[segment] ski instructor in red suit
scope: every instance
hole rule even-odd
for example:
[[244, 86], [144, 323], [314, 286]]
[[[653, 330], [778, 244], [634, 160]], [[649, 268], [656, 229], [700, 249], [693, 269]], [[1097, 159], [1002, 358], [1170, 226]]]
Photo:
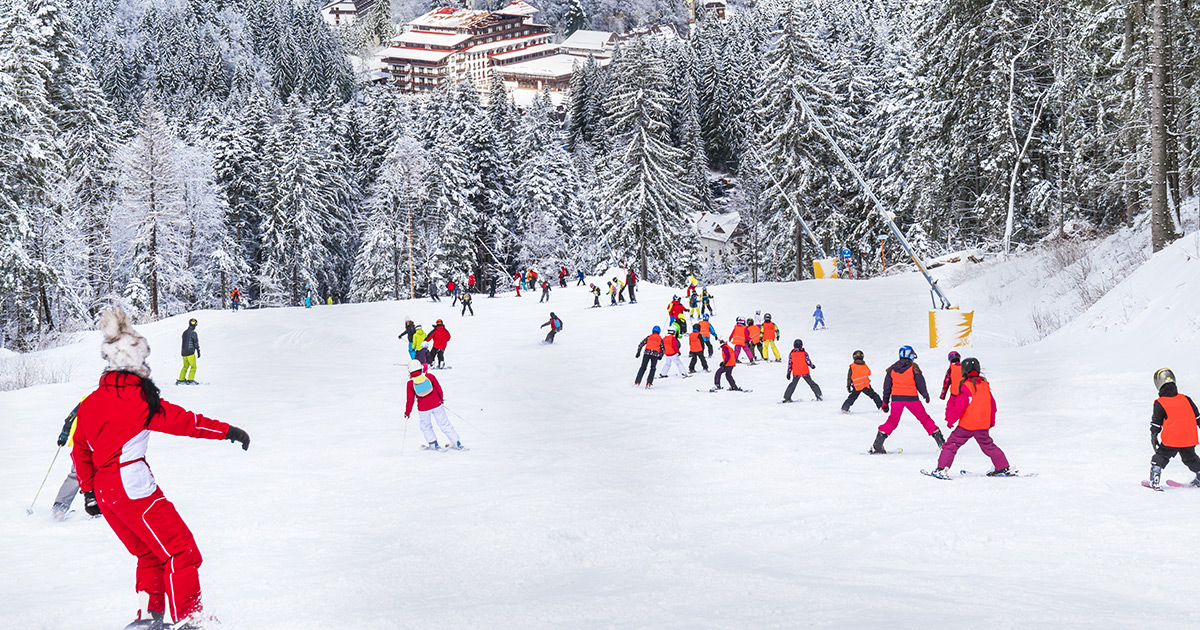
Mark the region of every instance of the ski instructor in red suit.
[[79, 407], [73, 455], [88, 514], [102, 515], [129, 552], [137, 557], [136, 591], [143, 594], [143, 606], [131, 628], [162, 628], [167, 606], [177, 629], [201, 629], [201, 595], [197, 570], [203, 560], [190, 530], [158, 486], [145, 458], [151, 432], [237, 442], [247, 450], [250, 439], [244, 430], [194, 413], [161, 399], [146, 362], [150, 349], [146, 340], [131, 327], [123, 311], [116, 309], [103, 313], [101, 327], [104, 338], [100, 354], [109, 362], [97, 388]]

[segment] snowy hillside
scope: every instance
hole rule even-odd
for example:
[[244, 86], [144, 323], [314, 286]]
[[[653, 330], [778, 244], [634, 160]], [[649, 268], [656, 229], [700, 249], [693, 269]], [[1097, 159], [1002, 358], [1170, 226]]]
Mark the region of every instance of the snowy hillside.
[[[932, 390], [939, 391], [947, 351], [926, 349], [928, 290], [917, 273], [872, 280], [714, 286], [717, 331], [727, 336], [735, 317], [770, 312], [788, 345], [800, 336], [812, 354], [825, 400], [817, 403], [801, 383], [795, 405], [781, 405], [785, 364], [738, 366], [733, 376], [753, 393], [706, 393], [712, 377], [656, 379], [654, 389], [633, 388], [636, 343], [667, 317], [664, 308], [674, 289], [646, 286], [637, 304], [591, 310], [585, 288], [556, 289], [548, 307], [532, 296], [475, 300], [476, 316], [463, 318], [448, 303], [397, 302], [297, 309], [195, 313], [203, 351], [196, 388], [176, 387], [179, 336], [189, 315], [139, 327], [151, 342], [153, 373], [171, 402], [245, 428], [253, 438], [248, 453], [230, 444], [156, 435], [147, 456], [161, 486], [192, 529], [206, 560], [200, 571], [207, 609], [230, 630], [358, 628], [754, 628], [767, 627], [910, 628], [1189, 627], [1200, 619], [1191, 600], [1193, 524], [1200, 515], [1199, 493], [1151, 493], [1137, 486], [1148, 469], [1153, 370], [1174, 367], [1184, 393], [1200, 394], [1200, 361], [1194, 354], [1200, 269], [1194, 237], [1162, 251], [1074, 321], [1040, 342], [1024, 345], [1027, 305], [988, 298], [1023, 265], [953, 265], [935, 270], [951, 300], [979, 314], [976, 348], [1001, 409], [993, 435], [1015, 466], [1038, 477], [936, 481], [917, 472], [935, 466], [936, 445], [908, 415], [887, 443], [902, 455], [865, 455], [883, 415], [862, 398], [849, 416], [839, 412], [851, 351], [864, 350], [877, 389], [900, 344], [916, 346]], [[0, 628], [121, 628], [135, 612], [134, 563], [103, 521], [83, 519], [81, 501], [67, 523], [52, 523], [48, 507], [70, 464], [60, 455], [32, 516], [23, 514], [52, 456], [62, 417], [92, 388], [102, 368], [96, 332], [75, 345], [46, 353], [45, 360], [73, 364], [71, 382], [0, 394], [8, 431], [0, 446], [0, 531]], [[402, 420], [406, 354], [397, 338], [407, 317], [427, 326], [442, 317], [453, 336], [441, 378], [451, 419], [470, 452], [420, 452], [416, 419]], [[989, 461], [970, 443], [959, 452], [956, 468], [987, 471]], [[551, 309], [566, 325], [553, 346], [539, 345]], [[830, 328], [813, 333], [811, 313], [821, 303]], [[1174, 460], [1164, 477], [1187, 481], [1187, 469]], [[928, 409], [941, 426], [942, 406], [936, 398]]]

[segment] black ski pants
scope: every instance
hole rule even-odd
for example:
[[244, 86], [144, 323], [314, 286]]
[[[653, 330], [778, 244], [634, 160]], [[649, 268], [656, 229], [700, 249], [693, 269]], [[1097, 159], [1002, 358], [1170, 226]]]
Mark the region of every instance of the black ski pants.
[[470, 302], [463, 301], [462, 305], [462, 309], [461, 316], [465, 316], [466, 312], [470, 310], [472, 316], [474, 315], [473, 308]]
[[429, 357], [429, 363], [433, 364], [432, 363], [436, 360], [439, 365], [444, 364], [445, 358], [444, 354], [445, 348], [434, 348], [431, 353]]
[[[650, 353], [643, 353], [643, 359], [635, 381], [635, 385], [640, 385], [644, 376], [647, 376], [647, 385], [652, 384], [656, 370], [657, 363], [660, 357], [651, 355]], [[645, 374], [649, 366], [649, 375]]]
[[865, 395], [873, 401], [878, 409], [883, 405], [879, 395], [869, 386], [861, 390], [852, 391], [841, 407], [842, 411], [848, 411], [857, 399], [860, 394]]
[[554, 343], [554, 338], [557, 332], [552, 326], [551, 329], [547, 335], [545, 339], [545, 343]]
[[695, 352], [690, 352], [690, 356], [691, 358], [689, 368], [689, 372], [695, 372], [695, 367], [698, 359], [706, 373], [709, 369], [703, 350]]
[[708, 356], [712, 357], [714, 353], [714, 349], [709, 337], [702, 337], [702, 341], [707, 349]]
[[792, 379], [784, 394], [784, 399], [790, 401], [798, 383], [801, 379], [805, 380], [819, 400], [823, 397], [820, 388], [812, 379], [810, 374], [806, 374], [802, 376], [793, 375]]
[[594, 295], [594, 307], [599, 307], [601, 306], [600, 302], [600, 298], [597, 294], [595, 297]]
[[737, 388], [737, 385], [732, 376], [732, 372], [735, 366], [721, 365], [715, 374], [714, 379], [714, 386], [720, 387], [720, 381], [722, 374], [724, 374], [729, 384], [730, 388]]
[[1200, 473], [1200, 457], [1197, 456], [1196, 447], [1185, 447], [1181, 448], [1165, 446], [1160, 444], [1157, 448], [1151, 460], [1151, 464], [1161, 467], [1166, 467], [1170, 459], [1179, 454], [1181, 462], [1193, 472]]
[[627, 284], [626, 286], [628, 293], [630, 303], [636, 302], [634, 284]]
[[433, 302], [440, 302], [440, 298], [437, 294], [436, 288], [431, 287], [430, 290], [430, 296]]
[[547, 289], [543, 291], [541, 298], [539, 301], [539, 303], [550, 300], [550, 293], [549, 289]]

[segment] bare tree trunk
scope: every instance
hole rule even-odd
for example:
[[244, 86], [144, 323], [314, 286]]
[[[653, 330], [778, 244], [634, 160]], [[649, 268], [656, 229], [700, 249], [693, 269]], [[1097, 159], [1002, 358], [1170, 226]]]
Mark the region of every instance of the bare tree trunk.
[[1168, 195], [1169, 141], [1167, 137], [1166, 120], [1167, 113], [1165, 29], [1166, 25], [1164, 0], [1153, 0], [1151, 7], [1151, 21], [1152, 31], [1150, 51], [1151, 81], [1150, 124], [1151, 159], [1151, 234], [1153, 251], [1159, 251], [1177, 238], [1170, 212]]
[[[1143, 66], [1139, 62], [1140, 58], [1135, 57], [1134, 51], [1145, 14], [1142, 9], [1143, 0], [1131, 0], [1127, 6], [1125, 20], [1124, 55], [1126, 66], [1127, 85], [1123, 86], [1128, 93], [1135, 94], [1140, 91]], [[1126, 225], [1132, 225], [1134, 219], [1141, 210], [1141, 189], [1139, 185], [1140, 178], [1134, 160], [1126, 159], [1124, 165], [1125, 173], [1123, 186], [1124, 190], [1125, 221]], [[1133, 155], [1138, 153], [1138, 133], [1126, 130], [1124, 137], [1128, 154]]]
[[156, 320], [159, 316], [158, 284], [157, 253], [157, 225], [152, 227], [150, 245], [149, 257], [151, 261], [150, 270], [150, 288], [151, 314]]
[[796, 259], [796, 280], [804, 280], [803, 272], [804, 268], [803, 259], [803, 237], [799, 217], [796, 218], [795, 225]]

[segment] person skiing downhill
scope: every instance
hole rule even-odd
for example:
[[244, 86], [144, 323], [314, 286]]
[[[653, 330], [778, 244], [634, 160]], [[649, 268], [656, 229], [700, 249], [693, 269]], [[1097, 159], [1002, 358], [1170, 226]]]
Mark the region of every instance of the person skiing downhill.
[[444, 326], [443, 320], [438, 319], [426, 339], [432, 342], [432, 350], [429, 357], [429, 363], [437, 362], [437, 368], [444, 368], [445, 356], [445, 351], [452, 336]]
[[822, 329], [826, 328], [822, 310], [820, 304], [818, 304], [813, 314], [814, 319], [814, 323], [813, 330], [817, 330], [818, 324]]
[[940, 400], [946, 400], [948, 391], [950, 396], [945, 408], [945, 420], [948, 424], [951, 419], [951, 411], [955, 405], [955, 397], [958, 393], [962, 379], [962, 366], [960, 362], [962, 356], [956, 351], [951, 351], [947, 357], [949, 364], [944, 378], [942, 390], [940, 396]]
[[761, 327], [762, 335], [762, 344], [759, 348], [763, 360], [767, 360], [767, 351], [770, 350], [775, 358], [774, 362], [780, 362], [781, 358], [780, 354], [776, 346], [775, 341], [780, 336], [780, 329], [772, 320], [771, 314], [767, 313], [764, 317], [764, 322]]
[[[60, 487], [52, 508], [52, 518], [56, 521], [64, 521], [76, 495], [80, 493], [77, 473], [73, 462], [70, 471]], [[79, 405], [77, 404], [64, 421], [57, 443], [60, 448], [66, 446], [73, 450], [74, 445], [73, 440]]]
[[610, 305], [617, 305], [616, 294], [616, 289], [611, 281], [608, 281], [608, 290], [607, 292], [610, 298]]
[[427, 339], [421, 343], [421, 348], [416, 351], [415, 356], [415, 360], [426, 366], [430, 363], [431, 358], [430, 343], [428, 339]]
[[432, 302], [440, 302], [440, 298], [437, 290], [438, 282], [435, 280], [429, 282], [428, 286], [429, 292], [430, 297]]
[[459, 316], [465, 316], [468, 309], [473, 317], [474, 313], [472, 305], [473, 298], [471, 293], [463, 293], [461, 297], [462, 310]]
[[626, 285], [617, 277], [613, 277], [612, 282], [613, 286], [617, 288], [617, 295], [619, 303], [623, 303], [626, 301], [624, 293]]
[[594, 297], [594, 302], [592, 308], [600, 308], [601, 306], [600, 302], [601, 290], [600, 288], [595, 286], [595, 284], [590, 284], [590, 290]]
[[567, 281], [568, 271], [564, 264], [563, 266], [560, 266], [560, 270], [558, 275], [560, 288], [567, 288]]
[[994, 427], [997, 407], [988, 382], [980, 373], [980, 364], [977, 358], [967, 357], [961, 364], [963, 378], [958, 392], [950, 399], [953, 407], [948, 413], [947, 427], [952, 427], [957, 421], [959, 426], [953, 430], [941, 449], [936, 469], [931, 475], [942, 478], [950, 478], [950, 467], [959, 448], [974, 438], [981, 449], [992, 460], [993, 468], [987, 476], [1013, 476], [1017, 472], [1010, 469], [1008, 460], [1002, 450], [996, 446], [988, 431]]
[[798, 383], [802, 378], [810, 387], [818, 401], [822, 401], [822, 393], [819, 387], [811, 377], [810, 370], [816, 368], [804, 347], [801, 339], [795, 339], [793, 349], [790, 354], [787, 369], [785, 376], [790, 382], [785, 391], [783, 402], [792, 402], [792, 396]]
[[[651, 334], [640, 342], [635, 354], [635, 358], [641, 357], [644, 348], [645, 354], [635, 380], [634, 386], [640, 386], [643, 376], [647, 376], [646, 388], [651, 388], [658, 361], [663, 355], [663, 341], [661, 335], [661, 330], [660, 326], [654, 326]], [[649, 367], [649, 374], [647, 375], [647, 367]]]
[[701, 321], [699, 322], [701, 337], [701, 339], [708, 351], [708, 357], [712, 357], [714, 353], [714, 349], [710, 339], [713, 337], [712, 330], [712, 326], [710, 321], [710, 317], [708, 314], [704, 314]]
[[842, 413], [850, 413], [850, 408], [861, 394], [864, 394], [873, 401], [878, 409], [882, 409], [882, 401], [876, 392], [871, 388], [870, 381], [871, 370], [865, 363], [864, 354], [862, 350], [857, 350], [853, 353], [847, 376], [847, 390], [849, 395], [841, 407]]
[[1198, 430], [1200, 423], [1200, 411], [1190, 397], [1179, 393], [1173, 371], [1163, 368], [1155, 372], [1154, 381], [1159, 397], [1154, 401], [1151, 424], [1151, 442], [1154, 452], [1151, 460], [1150, 481], [1142, 483], [1156, 490], [1161, 490], [1161, 471], [1177, 453], [1181, 460], [1196, 475], [1189, 485], [1200, 488], [1200, 460], [1196, 453], [1196, 447], [1200, 442]]
[[544, 343], [550, 344], [554, 343], [554, 339], [557, 332], [561, 331], [563, 326], [561, 319], [558, 318], [554, 312], [550, 312], [550, 319], [540, 327], [550, 327], [550, 330], [545, 338]]
[[736, 366], [736, 351], [728, 344], [726, 340], [718, 339], [722, 356], [720, 364], [714, 376], [714, 389], [721, 389], [720, 380], [721, 376], [725, 374], [730, 390], [741, 391], [732, 377], [733, 370]]
[[701, 314], [714, 314], [712, 307], [713, 296], [709, 292], [706, 286], [702, 289], [701, 298]]
[[[700, 312], [699, 295], [693, 291], [690, 295], [686, 296], [688, 303], [688, 314], [691, 319], [699, 319], [701, 314]], [[689, 289], [693, 288], [690, 284]]]
[[705, 354], [705, 339], [701, 330], [701, 323], [697, 323], [693, 325], [692, 332], [688, 335], [689, 343], [689, 354], [690, 358], [689, 369], [689, 373], [695, 373], [695, 367], [698, 360], [704, 371], [710, 372]]
[[200, 348], [196, 331], [198, 323], [193, 317], [189, 322], [189, 327], [182, 335], [182, 343], [181, 352], [183, 364], [179, 377], [175, 385], [184, 384], [192, 385], [197, 383], [194, 379], [197, 368], [197, 360], [200, 355]]
[[583, 286], [585, 279], [585, 274], [581, 269], [576, 273], [577, 282], [576, 286]]
[[449, 296], [452, 296], [452, 307], [456, 306], [458, 302], [460, 293], [458, 285], [452, 280], [447, 283], [447, 292]]
[[[191, 412], [160, 398], [160, 391], [150, 377], [149, 344], [129, 323], [125, 314], [120, 308], [104, 312], [101, 321], [102, 340], [101, 355], [108, 363], [97, 388], [79, 405], [72, 456], [88, 514], [103, 517], [137, 562], [135, 585], [143, 600], [136, 620], [126, 628], [173, 628], [181, 630], [197, 630], [203, 626], [198, 568], [203, 560], [192, 533], [158, 485], [145, 459], [151, 432], [240, 443], [244, 451], [249, 448], [250, 436], [240, 428]], [[165, 625], [167, 612], [175, 625]]]
[[887, 452], [882, 444], [898, 425], [901, 412], [906, 409], [915, 416], [940, 448], [946, 443], [942, 434], [919, 400], [923, 397], [927, 404], [930, 398], [927, 392], [925, 379], [919, 367], [915, 362], [917, 355], [911, 346], [900, 347], [898, 361], [888, 368], [885, 378], [882, 399], [882, 410], [889, 413], [887, 420], [878, 427], [876, 438], [869, 452], [873, 454], [882, 454]]
[[445, 407], [443, 391], [437, 379], [432, 375], [427, 373], [419, 362], [413, 360], [408, 364], [409, 376], [406, 393], [405, 421], [409, 419], [415, 401], [417, 406], [420, 428], [427, 444], [421, 448], [433, 450], [443, 450], [437, 441], [431, 420], [436, 420], [447, 440], [447, 448], [463, 450], [459, 435], [449, 421]]
[[683, 363], [681, 359], [681, 346], [679, 338], [682, 332], [673, 326], [667, 336], [663, 338], [664, 354], [665, 359], [662, 370], [659, 376], [662, 378], [667, 378], [673, 365], [677, 368], [681, 376], [686, 376]]
[[542, 282], [542, 294], [539, 303], [550, 300], [551, 285], [548, 281], [544, 280]]
[[[408, 338], [408, 351], [410, 355], [410, 360], [416, 357], [415, 356], [416, 348], [419, 347], [419, 343], [414, 344], [416, 337], [418, 325], [417, 327], [412, 320], [406, 320], [405, 325], [405, 331], [397, 337], [402, 340]], [[422, 333], [422, 341], [424, 337]]]
[[744, 352], [747, 355], [750, 365], [755, 365], [754, 355], [750, 351], [748, 347], [748, 333], [745, 319], [737, 318], [736, 324], [729, 337], [729, 343], [733, 345], [735, 353], [735, 358], [738, 353]]
[[[756, 356], [756, 352], [760, 356], [762, 352], [761, 341], [762, 339], [761, 326], [756, 324], [754, 319], [748, 319], [746, 328], [748, 341], [747, 345], [750, 350], [750, 354], [752, 359]], [[761, 358], [765, 359], [765, 355]]]

